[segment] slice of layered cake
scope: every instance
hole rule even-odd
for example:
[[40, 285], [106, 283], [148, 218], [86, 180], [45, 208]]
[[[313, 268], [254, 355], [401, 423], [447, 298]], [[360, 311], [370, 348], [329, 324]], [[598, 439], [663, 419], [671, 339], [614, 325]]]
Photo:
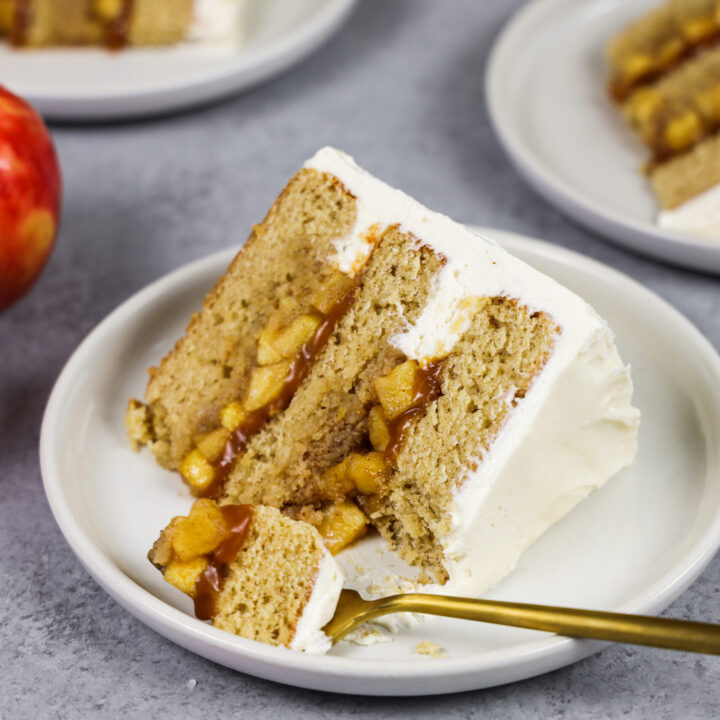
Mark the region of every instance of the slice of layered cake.
[[559, 518], [633, 459], [639, 418], [631, 403], [632, 384], [605, 323], [583, 300], [498, 247], [368, 175], [343, 154], [327, 147], [316, 154], [291, 180], [191, 321], [183, 338], [151, 373], [144, 401], [130, 400], [125, 421], [133, 443], [148, 446], [162, 466], [179, 472], [194, 494], [217, 499], [220, 505], [271, 505], [288, 517], [314, 525], [331, 551], [337, 554], [372, 526], [408, 564], [448, 592], [478, 595], [510, 571], [522, 553]]
[[634, 24], [609, 44], [608, 55], [611, 69], [610, 92], [628, 122], [650, 151], [651, 157], [646, 169], [653, 189], [662, 208], [658, 221], [664, 227], [720, 238], [720, 73], [720, 4], [714, 0], [672, 0]]
[[222, 41], [236, 43], [240, 41], [243, 9], [248, 0], [0, 0], [0, 33], [6, 34], [14, 46], [40, 47], [55, 45], [105, 45], [114, 49], [130, 46], [152, 46], [171, 45], [186, 40]]
[[228, 504], [220, 506], [208, 499], [200, 499], [194, 503], [188, 516], [174, 517], [162, 533], [147, 556], [163, 573], [165, 580], [193, 598], [197, 617], [211, 622], [217, 627], [249, 639], [311, 653], [324, 653], [331, 647], [330, 639], [321, 631], [333, 616], [343, 583], [342, 573], [313, 526], [284, 517], [276, 508]]

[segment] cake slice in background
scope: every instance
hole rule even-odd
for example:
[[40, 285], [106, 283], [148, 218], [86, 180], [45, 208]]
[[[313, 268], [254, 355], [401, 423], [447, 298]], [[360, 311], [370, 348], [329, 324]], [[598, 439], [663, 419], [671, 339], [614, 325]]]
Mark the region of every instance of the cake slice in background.
[[632, 385], [606, 323], [579, 297], [481, 237], [370, 176], [344, 154], [325, 147], [294, 176], [190, 322], [185, 336], [152, 372], [144, 403], [131, 399], [125, 420], [133, 443], [149, 445], [162, 465], [179, 471], [195, 494], [217, 498], [220, 504], [268, 505], [316, 526], [327, 545], [337, 554], [374, 525], [394, 551], [421, 573], [419, 579], [451, 592], [473, 595], [484, 591], [512, 569], [522, 553], [549, 527], [634, 458], [639, 416], [631, 404]]
[[15, 46], [29, 47], [91, 45], [105, 45], [114, 49], [130, 46], [157, 46], [172, 45], [187, 40], [198, 41], [239, 43], [242, 35], [243, 15], [247, 0], [0, 0], [0, 32], [5, 32]]
[[720, 237], [720, 56], [720, 5], [714, 0], [672, 0], [663, 6], [637, 21], [611, 42], [607, 52], [610, 68], [610, 93], [630, 125], [651, 153], [646, 172], [661, 208], [658, 221], [662, 227], [713, 237]]
[[216, 627], [249, 639], [311, 653], [326, 653], [332, 643], [321, 630], [333, 616], [343, 583], [342, 573], [313, 526], [289, 519], [273, 508], [231, 505], [220, 507], [211, 500], [202, 499], [195, 502], [188, 516], [175, 517], [162, 532], [148, 556], [152, 563], [163, 572], [164, 579], [194, 599], [197, 618], [211, 621]]

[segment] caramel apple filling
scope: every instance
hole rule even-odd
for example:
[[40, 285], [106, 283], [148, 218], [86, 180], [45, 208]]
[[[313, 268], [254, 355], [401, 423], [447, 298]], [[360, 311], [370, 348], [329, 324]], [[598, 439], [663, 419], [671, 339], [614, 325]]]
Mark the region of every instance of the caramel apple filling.
[[[324, 479], [328, 485], [336, 487], [339, 493], [351, 497], [355, 496], [361, 506], [370, 511], [381, 495], [409, 428], [424, 415], [429, 404], [441, 395], [440, 373], [442, 366], [441, 360], [421, 367], [416, 360], [409, 360], [398, 365], [387, 375], [377, 378], [374, 383], [380, 403], [371, 408], [368, 417], [368, 434], [372, 451], [351, 453], [338, 464], [325, 472]], [[331, 553], [336, 554], [365, 533], [369, 520], [354, 502], [348, 500], [327, 509], [318, 527], [323, 540]]]
[[687, 152], [700, 142], [716, 133], [720, 127], [720, 61], [714, 71], [698, 83], [692, 94], [679, 99], [666, 96], [661, 90], [653, 88], [639, 90], [628, 102], [626, 112], [631, 125], [653, 152], [653, 164], [657, 165], [679, 155]]
[[633, 46], [620, 48], [610, 54], [613, 68], [608, 91], [612, 99], [618, 103], [623, 103], [638, 89], [655, 81], [674, 70], [680, 64], [716, 44], [720, 39], [720, 3], [715, 0], [706, 0], [686, 7], [679, 11], [677, 6], [661, 20], [656, 18], [656, 26], [645, 39]]
[[291, 300], [282, 301], [259, 336], [257, 347], [257, 363], [252, 372], [243, 397], [226, 405], [220, 413], [221, 427], [195, 439], [195, 448], [184, 458], [179, 471], [195, 495], [210, 497], [218, 496], [236, 458], [242, 453], [251, 437], [257, 433], [266, 421], [286, 408], [337, 325], [352, 303], [355, 285], [351, 277], [335, 271], [310, 300], [310, 311], [297, 313]]
[[176, 517], [163, 532], [148, 555], [151, 562], [163, 571], [164, 579], [194, 599], [196, 617], [203, 620], [212, 620], [215, 614], [216, 601], [220, 593], [228, 565], [234, 560], [246, 541], [253, 517], [253, 508], [248, 505], [232, 505], [218, 506], [213, 500], [199, 499], [193, 505], [188, 517]]
[[[89, 0], [87, 8], [83, 11], [85, 22], [90, 23], [104, 36], [105, 45], [112, 50], [117, 50], [126, 47], [128, 43], [135, 0]], [[15, 0], [12, 6], [12, 18], [10, 40], [14, 46], [19, 47], [33, 43], [31, 28], [33, 24], [35, 12], [33, 0]]]
[[94, 0], [93, 9], [95, 15], [105, 24], [105, 43], [110, 50], [118, 50], [124, 48], [128, 43], [134, 0]]

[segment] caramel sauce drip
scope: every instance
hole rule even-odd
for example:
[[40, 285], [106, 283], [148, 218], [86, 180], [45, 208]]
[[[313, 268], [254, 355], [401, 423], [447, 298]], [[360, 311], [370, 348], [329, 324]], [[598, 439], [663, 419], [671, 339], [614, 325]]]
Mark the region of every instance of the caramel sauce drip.
[[127, 46], [128, 43], [134, 0], [123, 0], [121, 9], [117, 16], [107, 23], [105, 30], [105, 38], [107, 47], [112, 50], [120, 50]]
[[254, 515], [252, 505], [226, 505], [220, 507], [226, 523], [229, 529], [229, 534], [214, 551], [210, 557], [208, 566], [198, 579], [195, 586], [195, 594], [194, 601], [196, 617], [202, 620], [212, 620], [215, 614], [217, 599], [221, 590], [224, 579], [227, 573], [227, 566], [234, 560], [246, 541]]
[[385, 450], [384, 455], [387, 462], [393, 466], [402, 446], [408, 428], [424, 415], [429, 404], [441, 395], [440, 373], [442, 366], [442, 361], [429, 364], [420, 369], [416, 377], [413, 389], [413, 403], [411, 407], [389, 422], [389, 430], [390, 438]]
[[625, 82], [619, 79], [612, 81], [608, 88], [608, 93], [613, 101], [619, 104], [623, 103], [639, 88], [653, 83], [665, 75], [670, 73], [683, 63], [719, 43], [720, 39], [720, 28], [718, 31], [700, 41], [687, 45], [682, 52], [675, 58], [661, 67], [649, 71], [631, 82]]
[[25, 45], [32, 20], [32, 0], [15, 0], [15, 4], [13, 13], [10, 40], [12, 45], [17, 47]]
[[314, 361], [329, 339], [339, 321], [351, 305], [354, 295], [354, 286], [337, 302], [332, 306], [310, 340], [304, 344], [291, 366], [285, 379], [281, 392], [272, 400], [256, 410], [249, 412], [241, 424], [231, 435], [219, 459], [214, 463], [215, 473], [213, 481], [202, 496], [216, 498], [220, 495], [225, 481], [238, 455], [243, 452], [250, 438], [257, 433], [268, 419], [285, 409], [289, 404], [293, 396], [308, 373]]

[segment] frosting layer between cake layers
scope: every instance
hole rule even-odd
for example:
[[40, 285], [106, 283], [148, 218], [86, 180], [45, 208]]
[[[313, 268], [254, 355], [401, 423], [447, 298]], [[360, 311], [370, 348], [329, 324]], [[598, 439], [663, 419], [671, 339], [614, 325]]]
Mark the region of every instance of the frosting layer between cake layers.
[[315, 654], [323, 654], [329, 651], [332, 644], [330, 639], [321, 629], [333, 618], [339, 596], [343, 586], [343, 575], [337, 563], [327, 551], [320, 562], [311, 595], [304, 608], [296, 628], [295, 633], [290, 645], [290, 649]]
[[[450, 530], [437, 541], [442, 545], [449, 581], [437, 591], [479, 594], [508, 574], [527, 547], [582, 499], [634, 459], [640, 413], [631, 406], [632, 384], [628, 368], [623, 365], [606, 322], [580, 297], [503, 250], [499, 245], [436, 213], [431, 212], [405, 194], [382, 183], [358, 167], [350, 157], [332, 148], [323, 148], [305, 166], [337, 177], [357, 199], [357, 219], [351, 234], [337, 241], [335, 261], [341, 271], [351, 273], [360, 267], [374, 246], [369, 239], [393, 224], [444, 257], [446, 261], [435, 282], [431, 297], [418, 318], [390, 341], [408, 357], [424, 363], [447, 355], [469, 326], [473, 307], [472, 298], [499, 297], [515, 300], [533, 312], [540, 311], [552, 317], [559, 329], [552, 351], [517, 408], [512, 410], [493, 443], [459, 483], [449, 508]], [[352, 578], [352, 562], [344, 568], [355, 582], [366, 570], [361, 567]]]

